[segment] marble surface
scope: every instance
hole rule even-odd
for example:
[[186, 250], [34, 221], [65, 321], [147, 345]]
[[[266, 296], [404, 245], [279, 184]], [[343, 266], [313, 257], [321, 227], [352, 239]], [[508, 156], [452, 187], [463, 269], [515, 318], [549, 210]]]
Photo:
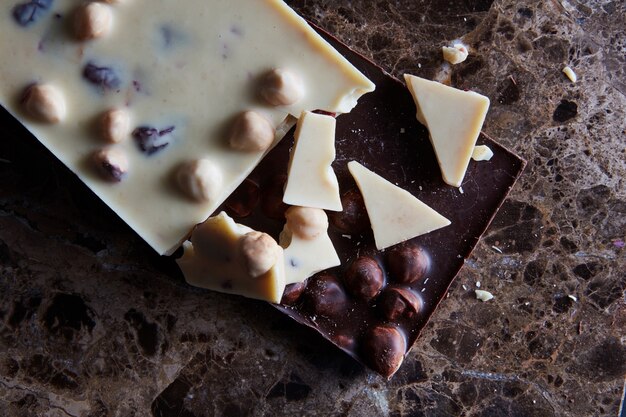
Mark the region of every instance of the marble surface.
[[[294, 0], [287, 3], [399, 77], [406, 71], [429, 78], [449, 79], [456, 87], [477, 89], [493, 100], [484, 131], [528, 160], [528, 168], [393, 381], [388, 382], [365, 369], [308, 330], [301, 328], [266, 304], [193, 289], [174, 279], [171, 262], [159, 258], [16, 123], [3, 113], [0, 134], [0, 416], [214, 416], [307, 415], [378, 416], [614, 416], [618, 414], [626, 370], [626, 247], [626, 17], [626, 5], [623, 1], [403, 0]], [[441, 66], [440, 46], [459, 37], [472, 47], [469, 60], [451, 69]], [[472, 294], [478, 283], [496, 297], [487, 303], [478, 302]], [[560, 71], [568, 63], [580, 76], [573, 85]]]

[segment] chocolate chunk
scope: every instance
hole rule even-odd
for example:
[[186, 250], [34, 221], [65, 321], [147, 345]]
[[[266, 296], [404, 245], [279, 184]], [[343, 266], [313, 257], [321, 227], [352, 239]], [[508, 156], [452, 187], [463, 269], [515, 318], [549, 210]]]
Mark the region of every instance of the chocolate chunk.
[[377, 304], [384, 318], [390, 321], [396, 322], [403, 318], [412, 318], [420, 312], [422, 308], [422, 302], [420, 297], [415, 292], [408, 288], [398, 287], [387, 287], [377, 300]]
[[387, 254], [387, 263], [390, 273], [390, 278], [396, 282], [406, 284], [414, 283], [424, 278], [430, 269], [430, 259], [424, 249], [416, 245], [410, 244], [404, 244], [392, 248]]
[[329, 274], [321, 274], [310, 279], [305, 292], [306, 302], [308, 309], [317, 315], [325, 317], [338, 317], [345, 309], [347, 305], [347, 296], [343, 288], [337, 278]]
[[249, 179], [246, 179], [225, 202], [226, 211], [231, 217], [242, 218], [249, 216], [257, 206], [260, 198], [260, 189], [257, 183]]
[[355, 234], [360, 233], [367, 229], [370, 225], [365, 207], [363, 198], [360, 192], [355, 189], [351, 189], [341, 196], [343, 211], [339, 212], [333, 212], [329, 213], [329, 219], [332, 225], [344, 233]]
[[369, 330], [364, 337], [362, 343], [362, 352], [368, 365], [373, 369], [382, 375], [388, 378], [392, 376], [399, 368], [403, 361], [407, 348], [405, 337], [395, 327], [385, 326], [376, 326]]
[[173, 126], [160, 130], [150, 126], [142, 126], [135, 129], [132, 134], [140, 150], [147, 155], [151, 155], [160, 151], [167, 147], [170, 144], [166, 137], [169, 134], [174, 131], [175, 127]]
[[375, 297], [380, 292], [384, 285], [385, 281], [384, 274], [380, 266], [377, 261], [369, 257], [362, 257], [355, 260], [350, 266], [346, 272], [344, 279], [348, 291], [355, 297], [362, 300], [368, 301]]
[[305, 282], [290, 284], [286, 286], [281, 300], [281, 305], [293, 305], [297, 303], [304, 291], [306, 287], [306, 280]]
[[13, 8], [12, 15], [16, 22], [21, 26], [26, 27], [36, 22], [41, 18], [46, 15], [51, 8], [53, 0], [32, 0], [27, 2], [18, 4]]

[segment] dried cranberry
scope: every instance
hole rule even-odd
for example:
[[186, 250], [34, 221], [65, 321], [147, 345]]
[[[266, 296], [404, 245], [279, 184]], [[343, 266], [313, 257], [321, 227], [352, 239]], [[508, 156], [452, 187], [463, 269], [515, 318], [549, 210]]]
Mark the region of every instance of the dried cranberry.
[[115, 70], [110, 67], [97, 65], [92, 62], [88, 62], [83, 69], [83, 77], [91, 83], [105, 90], [109, 89], [112, 90], [119, 88], [121, 81]]
[[140, 150], [147, 155], [151, 155], [163, 149], [169, 145], [169, 141], [164, 137], [174, 131], [175, 127], [173, 126], [160, 130], [150, 126], [142, 126], [135, 129], [132, 134], [138, 145]]
[[32, 0], [27, 2], [16, 5], [12, 10], [12, 14], [16, 22], [21, 26], [26, 27], [36, 22], [48, 12], [52, 5], [53, 0]]

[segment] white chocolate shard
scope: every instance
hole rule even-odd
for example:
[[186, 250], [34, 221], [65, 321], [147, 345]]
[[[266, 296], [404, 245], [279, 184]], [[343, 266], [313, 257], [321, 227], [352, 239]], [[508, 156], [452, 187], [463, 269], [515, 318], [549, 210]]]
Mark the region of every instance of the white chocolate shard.
[[[151, 246], [160, 254], [171, 254], [182, 242], [194, 226], [209, 217], [253, 170], [264, 156], [286, 133], [303, 111], [323, 110], [336, 113], [348, 113], [363, 94], [374, 90], [375, 86], [281, 0], [188, 0], [184, 2], [144, 0], [97, 3], [114, 14], [111, 30], [92, 42], [67, 40], [68, 20], [81, 1], [54, 1], [54, 7], [40, 7], [33, 21], [28, 14], [14, 17], [15, 1], [0, 2], [0, 54], [8, 59], [0, 60], [0, 104], [8, 110]], [[124, 108], [132, 116], [129, 134], [143, 127], [154, 129], [158, 146], [139, 145], [140, 140], [151, 140], [132, 135], [116, 144], [127, 156], [132, 173], [115, 185], [103, 180], [87, 161], [103, 144], [103, 134], [93, 125], [103, 113], [112, 108]], [[186, 161], [211, 159], [223, 176], [219, 194], [201, 202], [188, 198], [170, 185], [177, 168]], [[242, 152], [229, 146], [229, 127], [236, 116], [248, 110], [262, 114], [276, 130], [276, 135], [255, 150]], [[274, 67], [289, 70], [302, 84], [301, 96], [293, 104], [273, 107], [259, 98], [259, 79]], [[61, 93], [64, 105], [33, 114], [16, 100], [29, 85], [43, 81]], [[68, 18], [59, 20], [55, 13]]]
[[563, 72], [572, 83], [576, 83], [578, 78], [576, 73], [574, 71], [570, 66], [567, 66], [563, 68]]
[[472, 155], [472, 159], [475, 161], [489, 161], [494, 155], [493, 151], [487, 146], [485, 145], [480, 145], [475, 147], [473, 152]]
[[455, 43], [450, 47], [446, 46], [442, 47], [442, 52], [444, 60], [454, 65], [464, 62], [467, 58], [469, 54], [468, 49], [464, 44], [460, 43]]
[[418, 77], [406, 74], [404, 78], [416, 104], [418, 121], [428, 128], [431, 142], [435, 151], [442, 174], [443, 179], [446, 183], [455, 187], [460, 187], [463, 180], [478, 137], [485, 119], [490, 103], [489, 98], [474, 92], [461, 90]]
[[413, 238], [450, 225], [450, 221], [405, 190], [398, 187], [355, 161], [350, 161], [348, 165], [349, 170], [356, 182], [363, 196], [366, 209], [373, 231], [377, 249], [381, 250]]
[[341, 263], [333, 244], [328, 234], [328, 219], [324, 210], [298, 207], [291, 207], [286, 214], [287, 221], [280, 236], [279, 243], [284, 249], [285, 271], [285, 280], [286, 284], [302, 282], [314, 274], [332, 267], [339, 266]]
[[304, 112], [300, 118], [297, 125], [294, 148], [291, 152], [286, 186], [283, 201], [290, 205], [317, 208], [335, 211], [342, 211], [342, 206], [337, 178], [331, 165], [335, 158], [335, 131], [336, 121], [334, 117], [308, 112]]
[[477, 299], [483, 302], [486, 302], [494, 298], [493, 294], [487, 291], [483, 290], [475, 290], [475, 294]]
[[277, 303], [281, 300], [285, 285], [283, 250], [272, 238], [265, 234], [253, 230], [246, 226], [235, 223], [226, 213], [222, 212], [197, 227], [192, 234], [191, 241], [184, 242], [184, 254], [177, 262], [187, 282], [191, 285], [216, 291]]

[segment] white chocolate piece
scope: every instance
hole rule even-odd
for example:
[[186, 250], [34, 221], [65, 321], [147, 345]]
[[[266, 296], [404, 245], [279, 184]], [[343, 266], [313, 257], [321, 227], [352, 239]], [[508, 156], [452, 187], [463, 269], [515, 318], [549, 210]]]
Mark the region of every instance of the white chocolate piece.
[[26, 91], [23, 98], [23, 107], [30, 116], [38, 121], [51, 124], [55, 124], [59, 123], [65, 119], [67, 111], [64, 97], [58, 88], [47, 84], [36, 84], [29, 87]]
[[406, 74], [405, 80], [416, 104], [418, 121], [428, 128], [431, 142], [435, 151], [444, 181], [448, 184], [460, 188], [464, 177], [478, 137], [485, 119], [490, 103], [489, 98], [474, 92], [460, 90], [432, 81]]
[[246, 111], [236, 118], [231, 132], [230, 141], [230, 146], [234, 149], [241, 151], [252, 152], [266, 151], [273, 144], [276, 134], [276, 132], [270, 121], [259, 113], [254, 111]]
[[287, 106], [298, 102], [304, 95], [304, 87], [302, 82], [298, 76], [290, 70], [279, 68], [271, 71], [262, 78], [260, 89], [260, 96], [269, 104], [275, 106]]
[[340, 265], [341, 263], [333, 244], [328, 235], [328, 219], [324, 210], [298, 207], [292, 207], [286, 212], [287, 221], [278, 241], [284, 249], [285, 273], [285, 283], [288, 284], [301, 282], [318, 272]]
[[563, 68], [563, 72], [572, 83], [576, 83], [578, 78], [576, 73], [574, 71], [570, 66], [567, 66]]
[[[80, 2], [57, 0], [52, 8], [40, 13], [37, 21], [26, 28], [19, 25], [11, 14], [16, 2], [0, 2], [0, 55], [12, 58], [0, 60], [0, 104], [16, 117], [58, 158], [74, 172], [159, 254], [172, 253], [188, 235], [194, 226], [209, 217], [253, 170], [267, 151], [237, 151], [228, 146], [230, 122], [244, 111], [258, 111], [277, 129], [270, 147], [275, 145], [293, 125], [292, 115], [298, 118], [303, 111], [319, 109], [337, 113], [349, 112], [363, 94], [374, 89], [374, 85], [325, 41], [300, 17], [281, 0], [187, 0], [182, 4], [176, 1], [130, 0], [115, 8], [114, 27], [107, 35], [94, 42], [66, 42], [66, 27], [53, 17], [55, 12], [69, 17]], [[111, 108], [124, 108], [132, 116], [130, 131], [146, 126], [162, 131], [168, 127], [176, 127], [171, 133], [158, 139], [169, 145], [153, 154], [143, 153], [133, 136], [115, 145], [127, 154], [132, 173], [114, 186], [102, 180], [86, 161], [103, 143], [91, 121]], [[201, 203], [188, 198], [169, 184], [178, 167], [186, 162], [210, 157], [223, 176], [219, 196]], [[28, 117], [15, 99], [27, 86], [42, 78], [63, 93], [69, 120], [53, 126], [36, 123], [36, 118]], [[290, 70], [299, 77], [307, 94], [291, 106], [270, 107], [259, 100], [258, 82], [267, 71], [278, 66]], [[84, 73], [89, 63], [96, 67], [91, 79], [102, 77], [103, 81], [89, 81]]]
[[475, 290], [475, 294], [477, 299], [483, 302], [486, 302], [494, 298], [493, 294], [487, 291], [481, 290]]
[[125, 153], [119, 149], [113, 148], [106, 148], [96, 151], [92, 156], [92, 160], [97, 170], [103, 179], [113, 182], [120, 182], [126, 175], [129, 169], [129, 162]]
[[475, 161], [489, 161], [494, 155], [493, 151], [487, 146], [485, 145], [480, 145], [475, 147], [473, 152], [472, 155], [472, 159]]
[[290, 156], [287, 181], [283, 198], [284, 202], [290, 205], [310, 207], [342, 212], [342, 206], [337, 178], [331, 165], [335, 158], [335, 131], [336, 121], [334, 117], [309, 112], [305, 112], [299, 119], [295, 134], [295, 144]]
[[367, 212], [373, 231], [377, 249], [381, 250], [413, 238], [439, 229], [451, 224], [450, 221], [405, 190], [400, 188], [356, 162], [351, 160], [348, 164], [348, 169], [354, 178], [362, 194]]
[[467, 58], [469, 54], [468, 49], [464, 44], [460, 43], [456, 43], [451, 47], [446, 46], [442, 47], [442, 52], [444, 60], [454, 65], [464, 62]]
[[73, 17], [73, 27], [76, 38], [83, 41], [90, 40], [102, 37], [106, 35], [110, 32], [113, 18], [110, 6], [97, 2], [91, 2], [77, 8]]
[[123, 109], [110, 109], [104, 113], [101, 117], [100, 123], [101, 133], [104, 140], [110, 143], [119, 143], [126, 139], [130, 136], [130, 117], [127, 111]]
[[201, 159], [187, 162], [179, 167], [176, 176], [177, 182], [181, 190], [190, 198], [198, 202], [209, 202], [220, 196], [223, 180], [222, 173], [217, 165], [208, 159]]
[[177, 262], [187, 282], [191, 285], [216, 291], [277, 303], [281, 300], [285, 285], [283, 249], [269, 236], [255, 231], [246, 226], [235, 223], [225, 212], [210, 218], [195, 228], [190, 241], [184, 242], [184, 254]]

